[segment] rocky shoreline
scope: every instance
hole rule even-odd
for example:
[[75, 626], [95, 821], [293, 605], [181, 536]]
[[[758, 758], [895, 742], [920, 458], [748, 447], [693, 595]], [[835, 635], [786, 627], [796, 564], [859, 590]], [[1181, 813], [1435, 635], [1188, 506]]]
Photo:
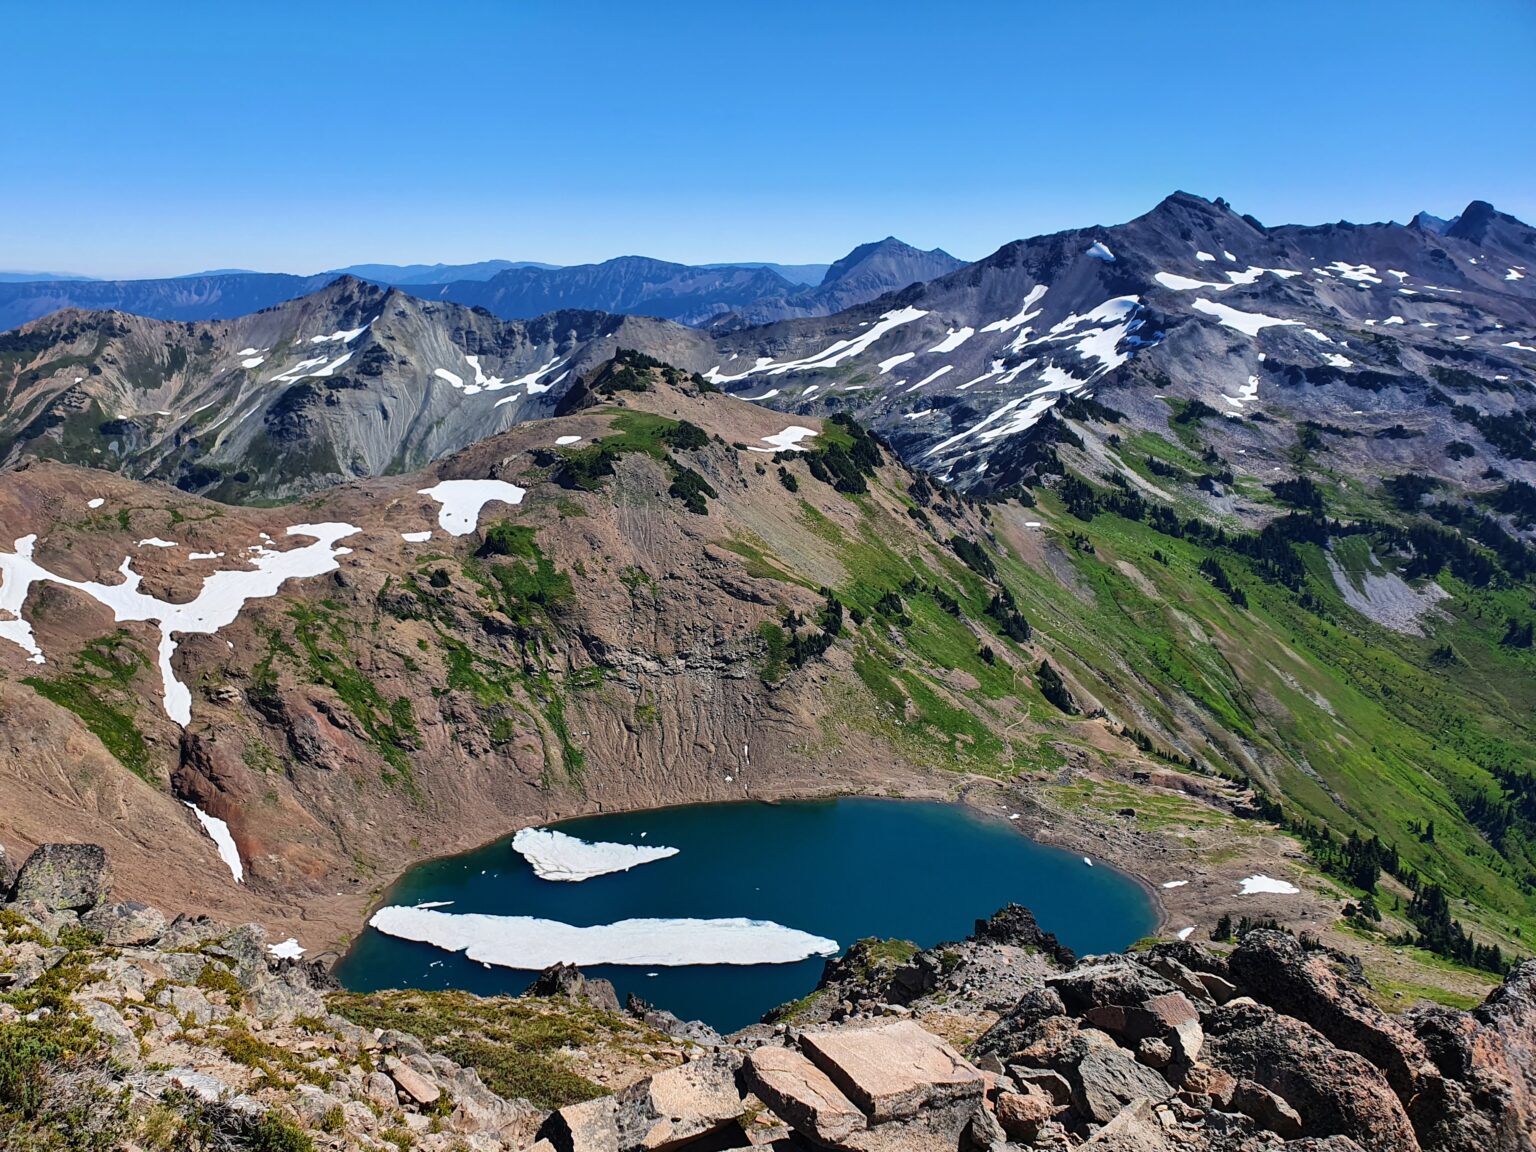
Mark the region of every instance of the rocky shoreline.
[[280, 957], [257, 925], [233, 926], [113, 900], [107, 855], [94, 845], [43, 845], [19, 868], [0, 866], [0, 1142], [7, 1149], [165, 1150], [193, 1147], [453, 1152], [685, 1152], [766, 1146], [780, 1151], [923, 1152], [1098, 1146], [1106, 1149], [1490, 1152], [1529, 1150], [1536, 1135], [1536, 960], [1522, 965], [1474, 1012], [1422, 1005], [1392, 1017], [1370, 1002], [1358, 961], [1282, 931], [1251, 930], [1229, 951], [1170, 942], [1123, 955], [1077, 958], [1016, 905], [978, 923], [970, 938], [922, 950], [893, 941], [862, 941], [828, 964], [816, 991], [728, 1038], [636, 1000], [620, 1006], [610, 986], [564, 966], [545, 972], [523, 997], [480, 1000], [462, 993], [340, 994], [323, 965]]

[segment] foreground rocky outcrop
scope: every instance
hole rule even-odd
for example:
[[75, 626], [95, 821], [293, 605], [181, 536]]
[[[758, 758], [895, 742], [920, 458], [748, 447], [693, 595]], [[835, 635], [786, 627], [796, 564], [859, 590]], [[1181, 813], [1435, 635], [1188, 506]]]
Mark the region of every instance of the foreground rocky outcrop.
[[1357, 964], [1277, 931], [1252, 931], [1228, 954], [1167, 942], [1134, 954], [1077, 959], [1015, 905], [980, 923], [971, 938], [923, 950], [899, 942], [863, 941], [829, 963], [817, 992], [728, 1038], [634, 999], [621, 1011], [611, 985], [563, 964], [542, 973], [523, 998], [482, 1000], [460, 993], [340, 994], [323, 965], [282, 957], [256, 925], [231, 926], [114, 899], [107, 857], [92, 845], [42, 845], [0, 889], [0, 1100], [0, 1149], [218, 1148], [582, 1152], [694, 1152], [743, 1147], [854, 1152], [970, 1152], [1082, 1146], [1134, 1150], [1294, 1149], [1298, 1152], [1521, 1152], [1536, 1146], [1536, 961], [1523, 964], [1474, 1012], [1423, 1006], [1392, 1017], [1371, 1003]]

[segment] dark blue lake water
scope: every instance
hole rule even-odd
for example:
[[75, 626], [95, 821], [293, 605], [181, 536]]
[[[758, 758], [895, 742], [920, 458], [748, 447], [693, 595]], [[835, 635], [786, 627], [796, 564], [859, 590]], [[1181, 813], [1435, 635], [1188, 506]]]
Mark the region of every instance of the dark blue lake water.
[[[430, 861], [410, 869], [385, 896], [388, 904], [452, 901], [445, 912], [535, 916], [588, 927], [634, 917], [744, 917], [767, 920], [848, 944], [863, 937], [905, 938], [925, 947], [970, 934], [976, 921], [1012, 901], [1031, 907], [1041, 925], [1081, 954], [1121, 950], [1156, 927], [1153, 903], [1136, 882], [1100, 863], [1088, 868], [1081, 856], [1032, 842], [1005, 821], [988, 818], [963, 805], [863, 798], [822, 801], [701, 805], [576, 819], [551, 826], [581, 839], [677, 847], [679, 855], [578, 883], [542, 881], [510, 845], [510, 837], [464, 855]], [[755, 1022], [766, 1010], [810, 992], [825, 961], [814, 957], [786, 965], [671, 967], [584, 966], [584, 972], [612, 980], [622, 998], [632, 992], [687, 1019], [702, 1019], [724, 1032]], [[367, 927], [336, 970], [349, 990], [462, 988], [483, 995], [520, 993], [532, 979], [529, 972], [485, 966], [431, 945], [395, 939]]]

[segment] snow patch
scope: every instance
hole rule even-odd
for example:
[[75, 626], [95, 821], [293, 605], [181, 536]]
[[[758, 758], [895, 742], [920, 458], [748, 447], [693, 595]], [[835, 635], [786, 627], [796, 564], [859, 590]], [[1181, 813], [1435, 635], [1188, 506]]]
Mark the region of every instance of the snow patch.
[[677, 855], [679, 849], [657, 845], [637, 845], [609, 842], [589, 842], [552, 829], [528, 828], [520, 831], [513, 837], [512, 848], [531, 864], [537, 876], [548, 881], [578, 882], [614, 872], [628, 871], [636, 866]]
[[179, 545], [175, 542], [168, 541], [155, 537], [151, 537], [137, 541], [137, 546], [142, 548], [146, 546], [165, 549], [166, 548], [174, 548]]
[[279, 943], [268, 945], [267, 950], [272, 957], [279, 959], [291, 959], [296, 960], [302, 957], [307, 950], [294, 938], [290, 937]]
[[428, 496], [440, 504], [439, 525], [452, 536], [464, 536], [476, 530], [480, 511], [487, 502], [499, 501], [511, 505], [520, 504], [527, 490], [505, 481], [491, 479], [469, 479], [465, 480], [443, 480], [430, 488], [419, 490], [419, 494]]
[[907, 352], [890, 357], [878, 363], [879, 374], [887, 374], [894, 368], [914, 358], [917, 353]]
[[556, 438], [555, 443], [558, 446], [568, 446], [579, 442], [583, 438], [578, 435], [563, 435]]
[[1086, 250], [1086, 255], [1110, 264], [1115, 261], [1115, 257], [1111, 250], [1101, 241], [1097, 241]]
[[1160, 886], [1164, 889], [1172, 889], [1185, 886], [1189, 883], [1187, 880], [1177, 880], [1173, 881], [1165, 882]]
[[1225, 305], [1202, 299], [1197, 299], [1192, 306], [1195, 310], [1214, 316], [1222, 325], [1251, 336], [1256, 336], [1262, 329], [1272, 326], [1299, 325], [1301, 321], [1276, 318], [1256, 313], [1245, 312]]
[[102, 507], [105, 502], [104, 498], [98, 498], [100, 497], [88, 500], [87, 507], [91, 509], [96, 509]]
[[953, 351], [959, 347], [975, 333], [975, 329], [969, 326], [956, 329], [949, 329], [941, 342], [928, 350], [931, 353], [947, 353]]
[[405, 542], [414, 543], [421, 543], [430, 540], [432, 536], [432, 530], [420, 530], [422, 531], [402, 532], [401, 537]]
[[1271, 894], [1298, 894], [1300, 889], [1286, 881], [1274, 879], [1264, 875], [1260, 874], [1243, 879], [1240, 883], [1239, 895], [1246, 895], [1266, 893]]
[[815, 430], [802, 426], [792, 425], [779, 432], [761, 439], [778, 450], [789, 451], [806, 451], [801, 442], [816, 435]]
[[210, 815], [191, 802], [182, 801], [192, 811], [205, 832], [214, 843], [219, 856], [229, 868], [236, 883], [243, 883], [243, 865], [236, 845], [226, 821]]
[[1196, 251], [1196, 259], [1201, 262], [1214, 262], [1217, 258], [1213, 255], [1204, 251]]

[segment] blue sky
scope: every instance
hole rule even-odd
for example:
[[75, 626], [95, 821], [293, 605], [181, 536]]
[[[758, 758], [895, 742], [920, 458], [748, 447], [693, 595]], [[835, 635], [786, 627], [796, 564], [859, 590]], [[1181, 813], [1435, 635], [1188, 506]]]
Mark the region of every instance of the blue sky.
[[683, 261], [825, 261], [886, 234], [974, 259], [1019, 236], [1134, 217], [1175, 188], [1219, 196], [1271, 223], [1406, 218], [1421, 207], [1449, 215], [1476, 196], [1532, 221], [1536, 212], [1536, 4], [1529, 0], [1342, 0], [1007, 2], [578, 2], [458, 0], [238, 4], [51, 0], [5, 5], [6, 66], [0, 74], [0, 266], [117, 276], [173, 274], [224, 266], [306, 272], [362, 261], [462, 262], [495, 257], [577, 263], [633, 252]]

